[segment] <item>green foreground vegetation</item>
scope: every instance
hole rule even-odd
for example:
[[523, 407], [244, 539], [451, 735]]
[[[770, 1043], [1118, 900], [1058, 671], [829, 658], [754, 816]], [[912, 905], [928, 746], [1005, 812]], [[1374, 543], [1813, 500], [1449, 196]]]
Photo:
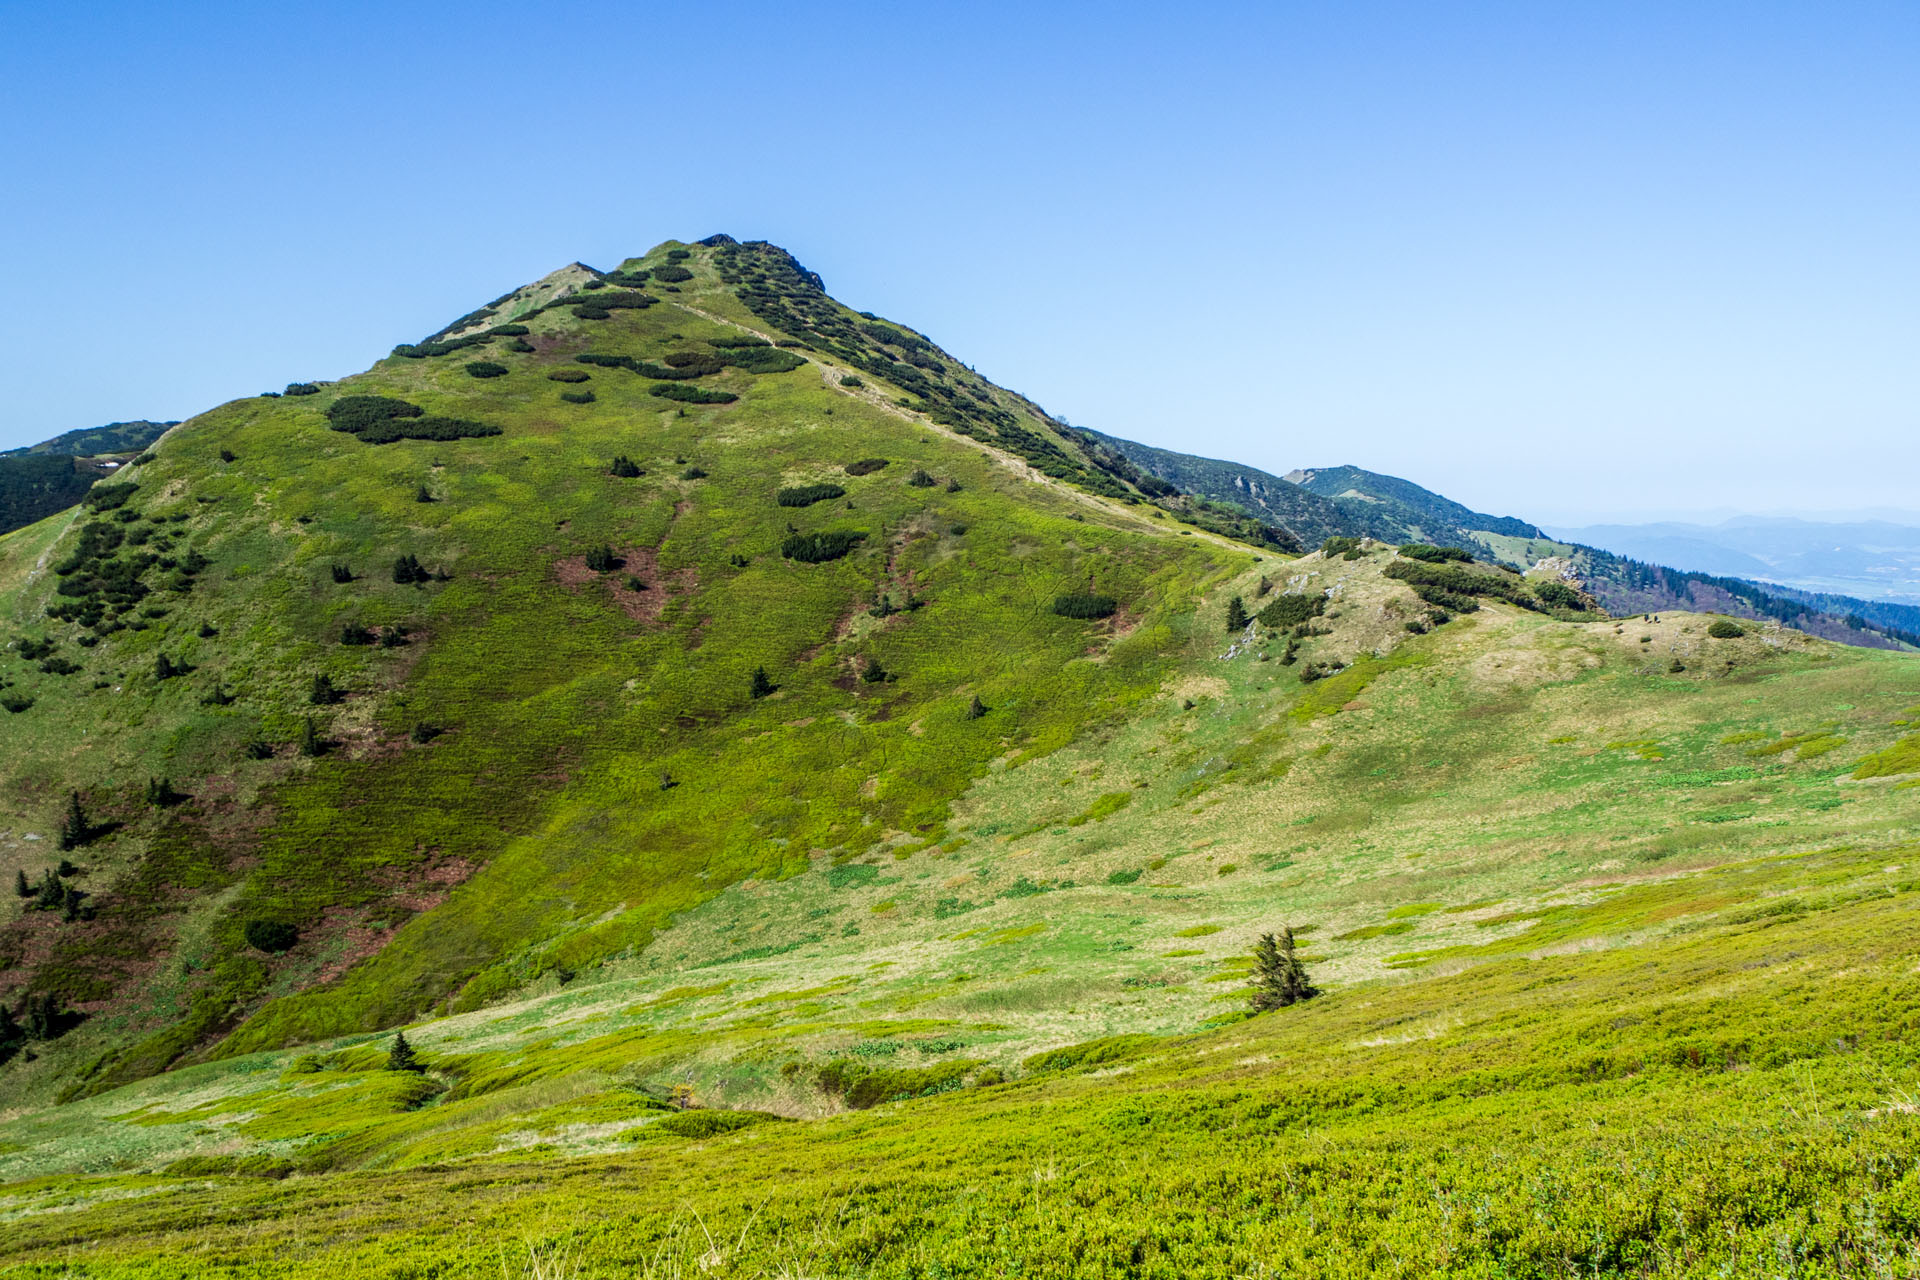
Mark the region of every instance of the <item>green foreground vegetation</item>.
[[[1566, 584], [1351, 537], [1294, 558], [1084, 452], [1027, 402], [979, 380], [911, 331], [837, 308], [777, 249], [668, 244], [603, 276], [570, 267], [341, 384], [229, 404], [172, 432], [116, 493], [0, 540], [0, 615], [12, 629], [1, 845], [26, 891], [3, 938], [15, 1007], [43, 1011], [0, 1072], [0, 1267], [21, 1275], [1912, 1275], [1920, 1265], [1920, 933], [1913, 926], [1920, 846], [1920, 660], [1689, 613], [1609, 620]], [[1317, 996], [1249, 1017], [1261, 936], [1291, 928]]]

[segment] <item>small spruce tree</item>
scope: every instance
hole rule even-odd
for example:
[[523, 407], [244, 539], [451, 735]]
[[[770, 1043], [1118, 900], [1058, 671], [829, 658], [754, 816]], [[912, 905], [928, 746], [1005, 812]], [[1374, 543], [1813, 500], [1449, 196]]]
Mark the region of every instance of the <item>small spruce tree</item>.
[[180, 673], [166, 654], [162, 653], [156, 656], [154, 674], [156, 681], [166, 681]]
[[314, 676], [310, 692], [310, 704], [315, 706], [332, 705], [342, 701], [344, 695], [333, 683], [329, 675], [322, 673]]
[[1291, 1005], [1318, 995], [1296, 953], [1293, 931], [1287, 926], [1277, 941], [1272, 933], [1262, 935], [1254, 950], [1255, 963], [1251, 999], [1252, 1012], [1259, 1013]]
[[1236, 596], [1229, 601], [1226, 618], [1226, 630], [1230, 633], [1243, 631], [1248, 624], [1249, 619], [1242, 597]]
[[386, 1069], [396, 1071], [419, 1072], [424, 1070], [424, 1066], [419, 1057], [402, 1032], [396, 1032], [394, 1042], [390, 1049]]
[[749, 691], [750, 697], [757, 700], [768, 696], [776, 690], [775, 686], [762, 666], [756, 668], [751, 678]]
[[423, 483], [417, 486], [415, 498], [416, 503], [425, 504], [430, 504], [436, 501], [431, 492]]
[[72, 850], [89, 842], [92, 835], [92, 826], [82, 806], [76, 791], [70, 791], [68, 808], [60, 826], [58, 841], [59, 847], [62, 851]]
[[64, 890], [62, 919], [67, 922], [73, 922], [82, 918], [83, 911], [82, 904], [86, 896], [82, 891], [69, 884]]
[[618, 478], [637, 478], [643, 474], [642, 470], [629, 458], [625, 455], [619, 455], [614, 460], [611, 466], [611, 474]]
[[19, 898], [25, 899], [33, 896], [34, 891], [23, 869], [18, 869], [16, 875], [16, 893]]
[[878, 659], [870, 656], [862, 673], [862, 678], [864, 682], [872, 684], [883, 683], [889, 679], [889, 673]]
[[299, 752], [303, 757], [314, 758], [323, 754], [325, 747], [324, 741], [320, 737], [313, 717], [309, 716], [304, 719], [299, 745]]
[[585, 566], [588, 570], [599, 573], [610, 572], [621, 564], [609, 546], [603, 544], [588, 550], [584, 558]]
[[967, 720], [974, 720], [984, 717], [988, 709], [977, 694], [972, 697], [966, 716]]
[[331, 565], [331, 574], [333, 582], [337, 584], [345, 584], [354, 581], [354, 575], [349, 565], [336, 562]]

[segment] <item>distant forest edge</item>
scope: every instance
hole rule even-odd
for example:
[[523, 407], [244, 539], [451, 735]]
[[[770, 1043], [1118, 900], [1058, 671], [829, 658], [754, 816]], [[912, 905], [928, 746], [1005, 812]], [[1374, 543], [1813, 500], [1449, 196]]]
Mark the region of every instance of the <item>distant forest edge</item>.
[[0, 453], [0, 534], [7, 533], [77, 505], [96, 482], [116, 470], [119, 456], [138, 454], [177, 423], [141, 420], [70, 431], [31, 446]]

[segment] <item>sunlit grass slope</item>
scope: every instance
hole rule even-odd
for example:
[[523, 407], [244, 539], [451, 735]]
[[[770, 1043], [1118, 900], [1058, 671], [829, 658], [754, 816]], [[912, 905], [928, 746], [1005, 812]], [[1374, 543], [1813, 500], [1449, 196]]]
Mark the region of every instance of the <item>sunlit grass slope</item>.
[[[87, 897], [84, 919], [24, 910], [6, 934], [15, 991], [52, 992], [88, 1021], [8, 1070], [0, 1088], [22, 1097], [65, 1079], [93, 1088], [158, 1070], [188, 1053], [228, 1053], [397, 1024], [432, 1008], [472, 1009], [542, 977], [641, 949], [669, 920], [745, 877], [771, 881], [876, 849], [939, 843], [953, 801], [992, 761], [1047, 753], [1150, 696], [1209, 576], [1249, 563], [1248, 552], [1157, 531], [1130, 507], [1042, 477], [1023, 460], [952, 431], [814, 349], [784, 372], [719, 367], [693, 381], [662, 381], [574, 356], [707, 359], [766, 329], [714, 275], [707, 250], [664, 246], [645, 261], [691, 276], [654, 304], [584, 320], [565, 304], [516, 317], [528, 333], [428, 358], [397, 357], [319, 393], [234, 401], [173, 430], [124, 480], [137, 486], [118, 510], [79, 510], [0, 540], [0, 617], [15, 643], [52, 640], [69, 673], [9, 662], [9, 692], [30, 704], [4, 718], [5, 869], [40, 876], [70, 787], [115, 831], [70, 854]], [[116, 563], [150, 555], [149, 593], [88, 649], [86, 628], [44, 616], [78, 574], [57, 572], [91, 525], [125, 535]], [[433, 415], [499, 427], [498, 436], [369, 444], [328, 424], [327, 408], [346, 395], [397, 396]], [[923, 351], [917, 355], [1036, 434], [1048, 427], [1019, 401]], [[809, 564], [781, 553], [794, 532], [858, 534], [844, 558]], [[1055, 616], [1053, 599], [1090, 587], [1124, 604], [1106, 623]], [[261, 920], [295, 925], [301, 941], [282, 955], [248, 946], [245, 925]], [[779, 506], [779, 491], [821, 482], [845, 492], [807, 506]], [[148, 780], [166, 777], [187, 801], [148, 805]], [[685, 403], [649, 393], [691, 385], [726, 404]], [[413, 557], [430, 581], [394, 582], [399, 558]], [[405, 643], [342, 644], [353, 628]], [[313, 705], [320, 675], [345, 698]], [[598, 573], [584, 562], [601, 549], [621, 563]], [[310, 721], [322, 754], [300, 750]], [[752, 697], [756, 668], [775, 688]], [[617, 456], [645, 474], [613, 475]]]

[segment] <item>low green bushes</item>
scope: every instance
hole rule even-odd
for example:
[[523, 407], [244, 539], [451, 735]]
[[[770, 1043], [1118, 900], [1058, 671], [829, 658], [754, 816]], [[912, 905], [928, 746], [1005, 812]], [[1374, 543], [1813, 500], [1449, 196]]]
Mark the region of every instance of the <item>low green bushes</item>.
[[784, 558], [804, 563], [824, 563], [844, 557], [867, 537], [863, 532], [839, 531], [827, 531], [815, 533], [791, 535], [784, 540], [780, 551]]
[[575, 404], [586, 404], [595, 402], [597, 398], [591, 389], [577, 392], [561, 392], [560, 399], [564, 402]]
[[1024, 1060], [1023, 1067], [1029, 1074], [1035, 1074], [1073, 1069], [1142, 1056], [1163, 1043], [1160, 1037], [1144, 1034], [1125, 1034], [1102, 1038], [1033, 1055]]
[[683, 283], [693, 278], [693, 273], [687, 268], [674, 263], [653, 269], [652, 276], [657, 281], [665, 283]]
[[591, 374], [583, 369], [564, 367], [550, 370], [546, 376], [549, 380], [565, 383], [580, 383], [590, 380]]
[[1052, 606], [1052, 612], [1059, 616], [1076, 619], [1091, 620], [1103, 619], [1111, 616], [1117, 611], [1118, 602], [1114, 597], [1089, 593], [1072, 593], [1056, 596]]
[[1402, 545], [1398, 550], [1401, 556], [1430, 563], [1442, 563], [1450, 561], [1471, 563], [1474, 559], [1472, 554], [1461, 548], [1418, 543]]
[[729, 392], [715, 391], [700, 387], [675, 383], [650, 386], [649, 393], [654, 396], [684, 403], [704, 405], [721, 405], [736, 402], [739, 396]]
[[478, 379], [488, 379], [506, 375], [509, 371], [506, 366], [493, 362], [480, 361], [467, 363], [464, 367], [467, 373], [471, 376]]
[[446, 440], [500, 435], [499, 427], [461, 419], [427, 416], [419, 406], [395, 398], [363, 395], [342, 396], [325, 411], [333, 429], [354, 435], [364, 443], [375, 444], [388, 443], [403, 439]]
[[1742, 637], [1746, 634], [1745, 629], [1728, 619], [1722, 618], [1716, 620], [1709, 625], [1707, 634], [1711, 637], [1717, 639], [1730, 639]]
[[1312, 595], [1282, 595], [1275, 598], [1255, 616], [1260, 623], [1273, 629], [1284, 629], [1302, 624], [1323, 614], [1326, 606], [1325, 596], [1316, 594]]
[[803, 508], [818, 502], [842, 497], [847, 492], [843, 487], [832, 483], [818, 483], [809, 485], [784, 488], [778, 491], [776, 499], [778, 505], [784, 507]]
[[850, 476], [863, 476], [874, 473], [888, 466], [889, 460], [882, 458], [868, 458], [844, 465], [843, 470]]

